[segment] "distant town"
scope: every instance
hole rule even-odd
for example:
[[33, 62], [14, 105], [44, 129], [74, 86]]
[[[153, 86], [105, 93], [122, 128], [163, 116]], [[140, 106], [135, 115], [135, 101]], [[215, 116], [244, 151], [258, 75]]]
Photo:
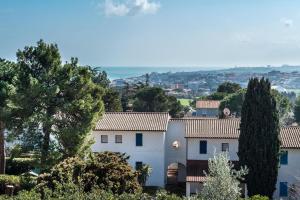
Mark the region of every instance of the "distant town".
[[227, 69], [206, 71], [184, 72], [174, 72], [161, 73], [153, 72], [141, 76], [122, 79], [111, 80], [111, 86], [118, 88], [123, 87], [127, 84], [136, 84], [145, 82], [148, 77], [151, 86], [157, 86], [163, 88], [170, 95], [180, 98], [192, 99], [196, 97], [209, 95], [215, 91], [219, 85], [226, 81], [237, 83], [243, 87], [246, 87], [250, 77], [263, 77], [267, 78], [271, 81], [273, 88], [274, 88], [283, 93], [289, 93], [297, 95], [300, 93], [300, 66], [289, 66], [273, 67], [269, 66], [267, 67], [239, 67]]

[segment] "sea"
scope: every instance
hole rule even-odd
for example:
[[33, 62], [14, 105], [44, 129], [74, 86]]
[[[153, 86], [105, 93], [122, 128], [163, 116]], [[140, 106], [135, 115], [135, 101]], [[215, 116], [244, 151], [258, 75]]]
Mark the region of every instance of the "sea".
[[112, 67], [94, 67], [96, 68], [104, 71], [108, 74], [108, 78], [111, 80], [119, 79], [123, 79], [127, 78], [140, 76], [149, 73], [153, 72], [162, 73], [173, 72], [171, 73], [178, 72], [186, 72], [199, 71], [203, 70], [203, 71], [220, 69], [221, 68], [213, 67], [143, 67], [137, 67], [139, 66], [131, 67], [124, 67], [126, 66], [118, 67], [114, 66]]

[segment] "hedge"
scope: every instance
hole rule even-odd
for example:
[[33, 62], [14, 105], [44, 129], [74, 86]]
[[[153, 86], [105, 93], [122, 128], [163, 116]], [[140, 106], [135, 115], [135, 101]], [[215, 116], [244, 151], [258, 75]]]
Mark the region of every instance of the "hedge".
[[6, 162], [6, 173], [12, 175], [19, 175], [24, 173], [29, 172], [29, 171], [34, 169], [36, 165], [37, 164], [36, 159], [30, 158], [15, 158], [11, 159], [7, 159]]
[[9, 175], [0, 175], [0, 194], [4, 194], [5, 192], [6, 185], [11, 185], [15, 186], [14, 193], [17, 193], [20, 189], [20, 178], [19, 176]]

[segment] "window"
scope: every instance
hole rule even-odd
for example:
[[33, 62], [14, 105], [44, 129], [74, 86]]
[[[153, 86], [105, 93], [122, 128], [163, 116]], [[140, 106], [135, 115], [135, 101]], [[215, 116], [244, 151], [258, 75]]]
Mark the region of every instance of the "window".
[[122, 135], [115, 135], [115, 143], [122, 143]]
[[136, 146], [143, 146], [143, 134], [141, 133], [136, 133]]
[[229, 143], [222, 143], [222, 151], [225, 152], [229, 152]]
[[142, 168], [143, 164], [143, 162], [137, 161], [135, 164], [135, 168], [136, 170], [140, 170]]
[[207, 141], [200, 141], [200, 154], [206, 154], [207, 152]]
[[101, 143], [108, 143], [108, 135], [101, 135]]
[[288, 195], [288, 183], [286, 182], [280, 182], [280, 197], [287, 197]]
[[283, 165], [287, 165], [288, 163], [288, 151], [282, 151], [280, 157], [280, 164]]

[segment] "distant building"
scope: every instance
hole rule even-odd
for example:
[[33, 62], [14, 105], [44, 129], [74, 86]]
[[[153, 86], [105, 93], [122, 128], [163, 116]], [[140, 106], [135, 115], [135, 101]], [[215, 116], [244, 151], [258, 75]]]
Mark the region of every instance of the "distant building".
[[207, 117], [218, 117], [219, 115], [219, 111], [220, 101], [212, 100], [200, 100], [196, 102], [196, 116]]
[[123, 79], [115, 79], [117, 80], [113, 80], [111, 84], [112, 87], [125, 87], [127, 82]]
[[171, 85], [171, 89], [184, 89], [184, 84], [180, 84], [176, 83], [177, 84], [173, 84]]

